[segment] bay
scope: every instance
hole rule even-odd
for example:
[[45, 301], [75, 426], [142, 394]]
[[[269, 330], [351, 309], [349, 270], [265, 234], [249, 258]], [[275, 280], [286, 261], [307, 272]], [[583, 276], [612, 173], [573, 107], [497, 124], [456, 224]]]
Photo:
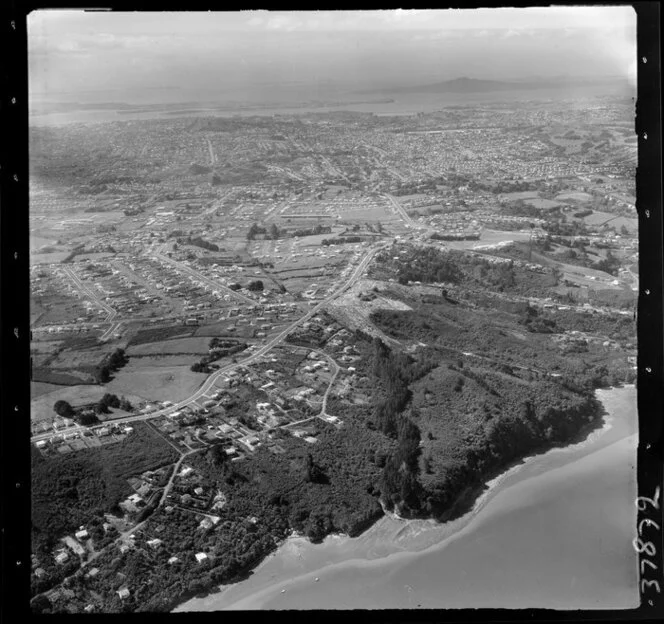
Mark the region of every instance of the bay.
[[592, 432], [584, 442], [529, 458], [494, 480], [469, 514], [451, 523], [439, 524], [430, 520], [404, 520], [386, 516], [359, 537], [331, 536], [317, 546], [302, 538], [290, 538], [243, 582], [223, 587], [219, 593], [188, 601], [174, 611], [206, 611], [248, 609], [479, 608], [626, 609], [638, 606], [638, 559], [630, 543], [636, 534], [636, 454], [637, 440], [636, 391], [633, 385], [596, 392], [607, 411], [603, 428]]

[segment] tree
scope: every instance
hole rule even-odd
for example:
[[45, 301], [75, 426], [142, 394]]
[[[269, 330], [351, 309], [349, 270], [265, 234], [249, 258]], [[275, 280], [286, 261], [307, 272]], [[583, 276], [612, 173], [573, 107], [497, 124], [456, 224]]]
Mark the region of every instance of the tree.
[[99, 420], [95, 414], [90, 412], [85, 412], [80, 414], [77, 420], [80, 425], [87, 426], [93, 425], [99, 422]]
[[214, 465], [219, 466], [223, 466], [229, 462], [229, 457], [225, 450], [223, 445], [219, 444], [212, 447], [208, 452], [208, 456]]
[[116, 348], [110, 356], [108, 363], [110, 368], [115, 370], [123, 366], [127, 362], [127, 358], [125, 354], [124, 349], [120, 348]]
[[74, 411], [71, 405], [67, 401], [61, 400], [55, 402], [53, 409], [59, 415], [63, 417], [71, 417], [74, 415]]
[[95, 370], [94, 376], [97, 383], [102, 384], [108, 382], [110, 379], [110, 370], [108, 365], [99, 365]]
[[259, 280], [254, 280], [248, 284], [247, 289], [250, 291], [263, 291], [264, 287], [263, 281]]
[[306, 481], [312, 483], [328, 483], [329, 481], [323, 470], [314, 461], [312, 456], [309, 452], [303, 463], [303, 473]]
[[563, 274], [559, 267], [555, 265], [552, 269], [552, 275], [555, 279], [557, 284], [559, 283], [561, 279]]
[[51, 603], [45, 595], [42, 594], [37, 596], [32, 600], [31, 604], [31, 608], [34, 613], [50, 613], [52, 605]]

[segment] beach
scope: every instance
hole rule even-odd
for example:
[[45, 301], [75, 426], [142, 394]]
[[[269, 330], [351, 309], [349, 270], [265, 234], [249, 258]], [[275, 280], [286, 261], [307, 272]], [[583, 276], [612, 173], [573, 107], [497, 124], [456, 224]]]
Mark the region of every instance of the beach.
[[331, 536], [317, 546], [300, 537], [290, 538], [243, 582], [223, 587], [220, 592], [186, 602], [174, 611], [203, 611], [253, 609], [456, 608], [628, 609], [638, 606], [637, 557], [630, 543], [636, 534], [636, 454], [638, 431], [634, 385], [596, 392], [607, 411], [602, 428], [592, 432], [585, 441], [529, 458], [493, 480], [469, 513], [451, 523], [439, 524], [431, 520], [403, 520], [387, 515], [359, 537]]

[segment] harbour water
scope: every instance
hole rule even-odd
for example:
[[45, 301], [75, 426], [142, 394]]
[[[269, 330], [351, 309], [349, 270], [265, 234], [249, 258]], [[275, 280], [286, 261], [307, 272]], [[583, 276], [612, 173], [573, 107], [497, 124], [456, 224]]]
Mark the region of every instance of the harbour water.
[[637, 558], [631, 543], [636, 534], [636, 452], [638, 437], [635, 387], [629, 386], [597, 392], [608, 413], [603, 426], [580, 443], [532, 457], [494, 480], [469, 514], [451, 523], [384, 517], [360, 537], [331, 536], [317, 546], [302, 538], [290, 538], [247, 579], [206, 597], [190, 600], [174, 611], [204, 611], [249, 609], [482, 608], [625, 609], [638, 607]]
[[[242, 117], [333, 113], [342, 111], [389, 116], [425, 114], [460, 106], [482, 106], [487, 104], [508, 106], [525, 101], [544, 103], [581, 97], [591, 102], [607, 95], [606, 89], [587, 86], [582, 93], [562, 91], [558, 89], [520, 90], [497, 92], [465, 93], [386, 93], [378, 95], [361, 95], [349, 93], [335, 93], [306, 105], [307, 98], [298, 97], [298, 93], [274, 93], [272, 104], [267, 104], [263, 98], [236, 104], [231, 95], [204, 93], [194, 94], [175, 91], [167, 97], [160, 91], [158, 99], [146, 100], [140, 97], [141, 93], [101, 93], [95, 102], [105, 107], [97, 109], [69, 110], [44, 112], [36, 102], [30, 109], [30, 126], [57, 126], [75, 123], [100, 123], [118, 121], [204, 117]], [[125, 104], [138, 105], [153, 104], [155, 108], [150, 110], [114, 108], [109, 102], [118, 100]], [[52, 96], [44, 101], [67, 101], [71, 99]], [[164, 106], [156, 106], [157, 101]]]

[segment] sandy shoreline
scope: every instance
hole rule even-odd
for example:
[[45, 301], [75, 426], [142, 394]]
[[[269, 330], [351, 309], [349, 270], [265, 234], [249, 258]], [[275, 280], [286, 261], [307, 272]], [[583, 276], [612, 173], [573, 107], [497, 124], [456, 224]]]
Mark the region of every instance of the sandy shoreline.
[[[419, 559], [441, 551], [470, 534], [477, 523], [490, 526], [481, 513], [498, 495], [509, 499], [509, 492], [519, 486], [525, 491], [534, 488], [537, 482], [556, 481], [556, 471], [571, 467], [589, 456], [599, 456], [600, 451], [617, 447], [616, 443], [634, 438], [635, 425], [615, 427], [616, 419], [635, 397], [634, 386], [628, 387], [598, 392], [598, 398], [604, 403], [618, 402], [618, 407], [608, 405], [603, 426], [592, 431], [585, 440], [565, 447], [556, 447], [546, 452], [530, 456], [489, 481], [469, 512], [452, 522], [440, 524], [433, 520], [401, 520], [392, 516], [382, 518], [359, 537], [330, 536], [320, 545], [314, 546], [304, 537], [290, 537], [258, 566], [247, 580], [231, 585], [222, 586], [219, 592], [206, 597], [193, 599], [179, 606], [174, 611], [236, 609], [261, 609], [271, 599], [280, 598], [278, 608], [308, 608], [296, 606], [280, 606], [288, 594], [300, 586], [311, 586], [314, 576], [336, 577], [343, 571], [361, 576], [388, 565], [392, 568], [407, 565]], [[411, 601], [413, 594], [410, 590], [406, 598]]]

